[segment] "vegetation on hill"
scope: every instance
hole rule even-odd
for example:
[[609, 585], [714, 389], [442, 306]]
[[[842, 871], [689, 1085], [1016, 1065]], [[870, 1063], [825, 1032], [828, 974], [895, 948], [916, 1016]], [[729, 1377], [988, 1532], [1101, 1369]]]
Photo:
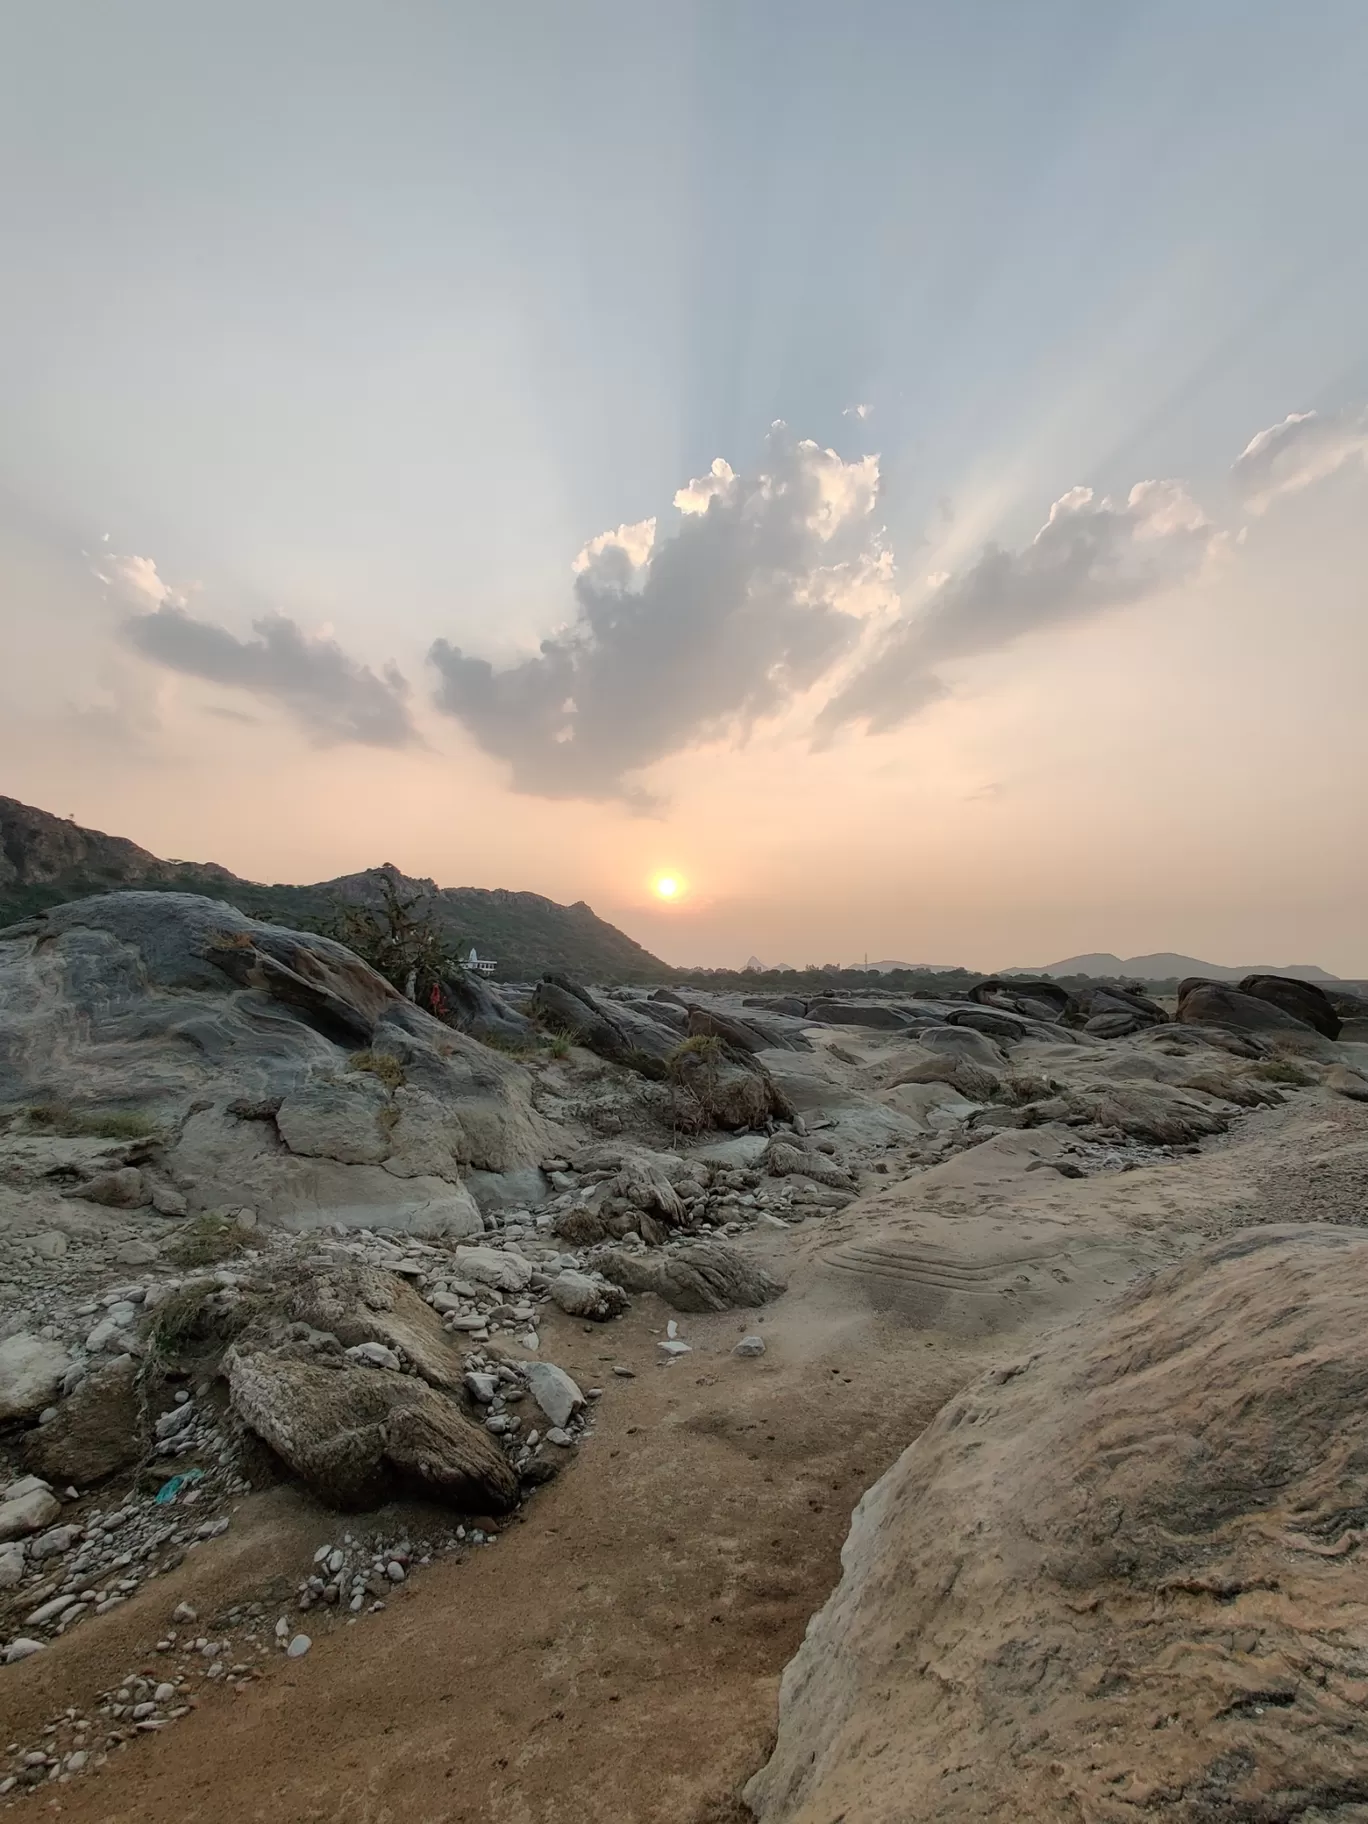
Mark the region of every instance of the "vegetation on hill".
[[107, 836], [11, 799], [0, 797], [0, 928], [70, 900], [115, 890], [145, 888], [196, 893], [225, 901], [252, 916], [294, 928], [340, 934], [349, 911], [364, 907], [383, 915], [389, 893], [397, 893], [439, 931], [444, 951], [464, 957], [472, 946], [497, 962], [495, 980], [530, 980], [549, 968], [560, 968], [582, 979], [610, 983], [659, 982], [673, 978], [672, 969], [580, 902], [567, 907], [534, 893], [464, 887], [440, 889], [431, 881], [410, 879], [389, 865], [331, 881], [306, 885], [269, 885], [243, 880], [217, 865], [162, 860], [125, 839]]

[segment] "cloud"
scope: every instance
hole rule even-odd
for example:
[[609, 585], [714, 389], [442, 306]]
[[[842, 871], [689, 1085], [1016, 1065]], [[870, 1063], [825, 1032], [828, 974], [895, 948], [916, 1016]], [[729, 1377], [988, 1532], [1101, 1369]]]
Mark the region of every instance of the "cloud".
[[1057, 501], [1031, 544], [1015, 552], [989, 544], [969, 570], [942, 579], [922, 609], [899, 619], [877, 644], [873, 654], [825, 706], [816, 724], [823, 739], [845, 724], [863, 720], [872, 733], [891, 730], [949, 692], [938, 668], [945, 662], [998, 651], [1037, 629], [1078, 620], [1151, 596], [1195, 573], [1219, 535], [1179, 482], [1146, 480], [1133, 487], [1124, 502], [1096, 498], [1091, 489], [1076, 487]]
[[348, 742], [391, 748], [410, 746], [417, 738], [406, 702], [409, 686], [392, 666], [379, 675], [346, 654], [334, 639], [308, 636], [293, 620], [275, 613], [254, 622], [255, 639], [241, 640], [222, 627], [194, 619], [171, 600], [149, 612], [130, 617], [120, 630], [125, 643], [143, 657], [179, 673], [241, 690], [284, 707], [303, 730], [320, 746]]
[[868, 419], [874, 407], [868, 402], [855, 404], [844, 409], [842, 415], [846, 417], [852, 417], [862, 421]]
[[663, 539], [653, 520], [590, 540], [575, 563], [574, 618], [528, 658], [501, 670], [439, 638], [428, 655], [439, 676], [436, 704], [463, 725], [486, 751], [510, 764], [515, 790], [555, 798], [623, 799], [642, 807], [650, 800], [633, 773], [710, 737], [743, 737], [758, 719], [780, 713], [856, 646], [870, 615], [891, 606], [890, 566], [873, 516], [878, 494], [878, 458], [849, 462], [774, 425], [754, 473], [738, 474], [721, 458], [673, 497], [681, 520]]
[[95, 571], [96, 576], [131, 605], [159, 607], [163, 605], [184, 606], [185, 597], [172, 590], [159, 575], [155, 561], [141, 556], [106, 555], [101, 558], [102, 568]]
[[1325, 415], [1313, 411], [1291, 414], [1278, 424], [1255, 434], [1231, 470], [1246, 507], [1255, 514], [1264, 512], [1278, 496], [1301, 491], [1353, 461], [1361, 461], [1368, 453], [1368, 408], [1359, 407]]

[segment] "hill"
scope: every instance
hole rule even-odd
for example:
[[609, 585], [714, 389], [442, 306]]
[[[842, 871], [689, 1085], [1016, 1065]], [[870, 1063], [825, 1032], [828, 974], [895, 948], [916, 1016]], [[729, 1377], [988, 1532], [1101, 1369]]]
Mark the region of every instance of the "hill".
[[1018, 968], [1002, 971], [1004, 975], [1046, 976], [1059, 978], [1075, 976], [1109, 979], [1121, 977], [1157, 982], [1196, 976], [1235, 981], [1252, 974], [1278, 974], [1308, 981], [1327, 982], [1339, 979], [1318, 966], [1306, 964], [1280, 965], [1218, 965], [1178, 953], [1154, 953], [1123, 959], [1112, 953], [1087, 953], [1037, 968]]
[[497, 959], [496, 979], [528, 979], [553, 966], [598, 982], [661, 981], [674, 975], [671, 968], [580, 902], [567, 906], [530, 892], [464, 887], [438, 888], [433, 881], [405, 876], [391, 864], [316, 884], [265, 884], [245, 880], [217, 864], [164, 860], [124, 838], [89, 829], [13, 799], [0, 796], [0, 926], [56, 904], [110, 890], [153, 887], [204, 894], [225, 901], [258, 918], [309, 930], [329, 925], [342, 904], [379, 903], [382, 877], [388, 875], [406, 896], [422, 899], [462, 952], [471, 946]]

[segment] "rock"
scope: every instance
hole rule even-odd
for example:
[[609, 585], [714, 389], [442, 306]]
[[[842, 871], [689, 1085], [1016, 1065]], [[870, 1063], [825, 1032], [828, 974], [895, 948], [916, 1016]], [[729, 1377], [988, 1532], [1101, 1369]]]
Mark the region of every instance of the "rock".
[[82, 1536], [83, 1529], [79, 1525], [68, 1524], [53, 1528], [30, 1541], [27, 1550], [28, 1557], [36, 1563], [51, 1557], [64, 1555]]
[[596, 1321], [605, 1321], [619, 1315], [629, 1305], [626, 1293], [616, 1284], [572, 1270], [561, 1272], [551, 1283], [549, 1290], [552, 1301], [567, 1314]]
[[51, 1526], [60, 1516], [60, 1504], [50, 1491], [40, 1485], [0, 1502], [0, 1544], [22, 1538]]
[[1296, 978], [1265, 974], [1254, 974], [1239, 980], [1238, 991], [1271, 1004], [1332, 1040], [1339, 1039], [1343, 1023], [1326, 993], [1313, 983]]
[[469, 1371], [464, 1374], [464, 1385], [474, 1400], [479, 1404], [488, 1405], [492, 1403], [497, 1393], [499, 1384], [496, 1376], [489, 1373]]
[[1079, 990], [1076, 997], [1078, 1013], [1085, 1030], [1103, 1037], [1117, 1037], [1169, 1023], [1169, 1016], [1161, 1005], [1139, 992], [1110, 985], [1097, 985]]
[[114, 1261], [119, 1264], [134, 1266], [149, 1265], [157, 1261], [160, 1257], [161, 1250], [155, 1243], [133, 1240], [122, 1243], [116, 1250], [113, 1256]]
[[301, 1633], [290, 1638], [285, 1652], [290, 1659], [297, 1659], [302, 1657], [310, 1651], [312, 1644], [311, 1637]]
[[575, 1043], [612, 1062], [658, 1079], [664, 1078], [666, 1061], [679, 1043], [679, 1034], [664, 1020], [619, 1004], [609, 1007], [561, 973], [549, 972], [535, 987], [530, 1005], [544, 1027], [564, 1033]]
[[670, 1067], [674, 1124], [684, 1132], [700, 1132], [713, 1127], [728, 1131], [761, 1128], [774, 1121], [791, 1121], [796, 1112], [784, 1091], [758, 1059], [727, 1050], [719, 1041], [703, 1040], [680, 1048], [671, 1058]]
[[369, 1366], [399, 1372], [401, 1368], [400, 1358], [392, 1349], [381, 1343], [371, 1341], [351, 1346], [344, 1351], [348, 1359], [362, 1366]]
[[922, 1028], [917, 1035], [917, 1044], [928, 1050], [973, 1063], [994, 1074], [1002, 1070], [1006, 1063], [1005, 1054], [990, 1036], [967, 1027], [936, 1024]]
[[21, 1581], [24, 1573], [25, 1553], [22, 1543], [14, 1542], [0, 1546], [0, 1590], [13, 1588]]
[[374, 1075], [353, 1071], [341, 1080], [310, 1082], [284, 1098], [276, 1114], [276, 1127], [289, 1149], [300, 1156], [329, 1158], [348, 1164], [380, 1163], [392, 1150], [391, 1095]]
[[63, 1194], [72, 1197], [113, 1208], [136, 1208], [145, 1205], [149, 1200], [145, 1179], [141, 1171], [131, 1165], [116, 1170], [99, 1173]]
[[541, 1411], [552, 1425], [563, 1427], [584, 1404], [584, 1396], [576, 1382], [563, 1370], [551, 1363], [538, 1362], [529, 1365], [525, 1371], [528, 1388]]
[[808, 1004], [804, 1018], [810, 1023], [833, 1025], [847, 1025], [887, 1031], [908, 1030], [913, 1023], [906, 1013], [884, 1002], [816, 1000]]
[[1048, 978], [1011, 977], [1007, 978], [990, 978], [968, 989], [969, 999], [976, 1004], [997, 1008], [1027, 1018], [1053, 1024], [1061, 1022], [1078, 1011], [1074, 997], [1058, 983]]
[[1074, 1124], [1093, 1123], [1108, 1128], [1117, 1128], [1130, 1139], [1161, 1145], [1182, 1145], [1223, 1132], [1230, 1126], [1231, 1114], [1215, 1108], [1198, 1093], [1170, 1084], [1137, 1079], [1071, 1087], [1058, 1097], [1034, 1103], [1033, 1112], [1038, 1122], [1062, 1121]]
[[1332, 1817], [1347, 1790], [1356, 1804], [1368, 1758], [1368, 1715], [1343, 1700], [1333, 1665], [1363, 1606], [1357, 1551], [1368, 1378], [1368, 1238], [1349, 1229], [1249, 1228], [1142, 1282], [1112, 1305], [1040, 1341], [956, 1395], [859, 1504], [842, 1555], [842, 1579], [783, 1675], [777, 1747], [744, 1796], [760, 1824], [902, 1823], [912, 1794], [935, 1795], [917, 1813], [955, 1824], [1162, 1817], [1185, 1823]]
[[198, 1417], [193, 1403], [188, 1402], [174, 1406], [157, 1418], [154, 1424], [154, 1431], [158, 1440], [164, 1442], [178, 1437], [193, 1427]]
[[456, 1247], [455, 1260], [458, 1271], [467, 1278], [502, 1291], [516, 1292], [525, 1290], [530, 1284], [533, 1270], [531, 1263], [519, 1255], [487, 1247]]
[[762, 1357], [766, 1352], [766, 1344], [764, 1338], [759, 1335], [750, 1335], [743, 1338], [733, 1347], [732, 1354], [737, 1357], [748, 1359]]
[[1326, 1089], [1352, 1100], [1368, 1102], [1368, 1078], [1356, 1070], [1341, 1063], [1327, 1069], [1323, 1082]]
[[[282, 930], [195, 894], [138, 892], [109, 893], [55, 908], [0, 938], [0, 1107], [48, 1100], [99, 1114], [112, 1106], [122, 1122], [150, 1107], [158, 1131], [134, 1140], [0, 1135], [6, 1168], [21, 1160], [37, 1181], [69, 1183], [75, 1195], [177, 1215], [192, 1183], [196, 1209], [249, 1205], [267, 1222], [477, 1233], [480, 1214], [459, 1180], [468, 1168], [500, 1172], [531, 1166], [551, 1149], [549, 1131], [531, 1105], [531, 1076], [523, 1066], [423, 1013], [344, 947], [327, 938]], [[373, 1072], [350, 1067], [361, 1050], [392, 1065], [401, 1082], [391, 1095]]]
[[326, 1504], [345, 1509], [373, 1507], [403, 1491], [427, 1496], [475, 1513], [504, 1511], [517, 1496], [517, 1479], [501, 1452], [483, 1430], [470, 1422], [455, 1401], [415, 1376], [347, 1366], [327, 1366], [291, 1355], [287, 1348], [245, 1354], [235, 1345], [226, 1358], [232, 1406], [244, 1423]]
[[59, 1258], [67, 1254], [67, 1237], [58, 1230], [44, 1232], [36, 1237], [33, 1244], [34, 1250], [41, 1258], [51, 1260]]
[[740, 1251], [719, 1241], [700, 1241], [672, 1249], [668, 1253], [640, 1256], [607, 1247], [594, 1256], [594, 1264], [605, 1276], [630, 1291], [654, 1292], [675, 1309], [691, 1312], [719, 1311], [737, 1307], [756, 1307], [781, 1295], [784, 1285]]
[[853, 1190], [854, 1182], [848, 1173], [827, 1156], [815, 1150], [796, 1146], [791, 1142], [776, 1136], [767, 1147], [763, 1161], [766, 1172], [774, 1176], [800, 1175], [832, 1188]]
[[996, 1072], [968, 1058], [952, 1053], [937, 1052], [932, 1056], [899, 1068], [887, 1085], [891, 1089], [917, 1083], [943, 1083], [954, 1089], [964, 1100], [980, 1104], [990, 1101], [1002, 1092], [1003, 1078]]
[[0, 1341], [0, 1423], [34, 1417], [54, 1400], [70, 1362], [66, 1350], [56, 1342], [25, 1331]]
[[676, 1358], [692, 1352], [692, 1345], [679, 1339], [668, 1339], [658, 1343], [657, 1347], [669, 1358]]
[[574, 1439], [570, 1433], [558, 1426], [551, 1426], [544, 1435], [546, 1442], [563, 1449], [571, 1448], [574, 1444]]
[[17, 1637], [6, 1645], [3, 1651], [3, 1662], [8, 1665], [17, 1663], [43, 1650], [43, 1642], [31, 1638]]
[[437, 1313], [403, 1279], [390, 1272], [354, 1263], [338, 1263], [323, 1269], [301, 1268], [279, 1293], [280, 1308], [287, 1319], [333, 1335], [347, 1349], [374, 1344], [397, 1357], [406, 1358], [425, 1381], [440, 1389], [460, 1388], [463, 1364], [454, 1352]]
[[1240, 1032], [1312, 1039], [1320, 1037], [1311, 1025], [1267, 999], [1244, 993], [1229, 984], [1189, 977], [1179, 987], [1176, 1019], [1180, 1024], [1225, 1027]]

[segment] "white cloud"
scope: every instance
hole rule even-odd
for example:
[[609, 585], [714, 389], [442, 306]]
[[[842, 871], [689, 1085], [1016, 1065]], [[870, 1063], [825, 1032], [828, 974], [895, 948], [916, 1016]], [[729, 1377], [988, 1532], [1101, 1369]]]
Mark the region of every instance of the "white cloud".
[[120, 556], [111, 554], [101, 559], [103, 567], [95, 572], [98, 578], [132, 605], [159, 607], [165, 604], [184, 606], [185, 596], [171, 589], [160, 576], [154, 560], [136, 555]]
[[1314, 411], [1289, 414], [1282, 422], [1256, 433], [1235, 463], [1232, 471], [1247, 509], [1256, 514], [1264, 512], [1276, 498], [1302, 490], [1326, 478], [1350, 462], [1361, 462], [1368, 450], [1368, 408], [1359, 407], [1324, 415]]
[[615, 532], [605, 531], [589, 541], [575, 558], [572, 567], [574, 574], [579, 575], [604, 558], [613, 565], [622, 561], [613, 555], [621, 551], [629, 567], [635, 569], [643, 566], [649, 558], [655, 539], [657, 519], [653, 516], [634, 524], [620, 525]]
[[945, 662], [1000, 650], [1037, 629], [1081, 619], [1154, 595], [1196, 573], [1221, 536], [1180, 482], [1167, 480], [1136, 483], [1122, 503], [1077, 486], [1054, 503], [1043, 526], [1029, 545], [1014, 552], [989, 544], [969, 570], [942, 577], [922, 609], [899, 620], [884, 634], [865, 663], [828, 702], [818, 718], [818, 733], [825, 737], [844, 724], [862, 720], [873, 733], [894, 728], [949, 692], [940, 668]]
[[414, 744], [417, 738], [406, 703], [408, 685], [392, 665], [379, 675], [346, 654], [334, 639], [310, 636], [290, 618], [276, 613], [254, 622], [255, 639], [242, 640], [221, 626], [191, 618], [173, 599], [164, 599], [154, 611], [132, 615], [122, 628], [124, 642], [141, 656], [175, 672], [239, 690], [284, 708], [301, 728], [321, 746], [349, 742], [396, 749]]
[[852, 417], [859, 420], [867, 420], [873, 411], [873, 404], [867, 403], [858, 403], [845, 408], [842, 415], [846, 417]]
[[641, 805], [646, 795], [630, 775], [658, 760], [713, 737], [741, 738], [757, 720], [782, 712], [856, 646], [869, 619], [893, 606], [891, 562], [874, 516], [878, 487], [877, 457], [848, 462], [775, 424], [756, 469], [739, 474], [721, 457], [674, 496], [681, 519], [668, 537], [648, 521], [590, 541], [576, 567], [575, 618], [568, 628], [543, 641], [538, 655], [501, 671], [439, 639], [429, 655], [439, 675], [438, 706], [462, 722], [485, 750], [510, 763], [515, 789], [550, 797], [621, 798]]

